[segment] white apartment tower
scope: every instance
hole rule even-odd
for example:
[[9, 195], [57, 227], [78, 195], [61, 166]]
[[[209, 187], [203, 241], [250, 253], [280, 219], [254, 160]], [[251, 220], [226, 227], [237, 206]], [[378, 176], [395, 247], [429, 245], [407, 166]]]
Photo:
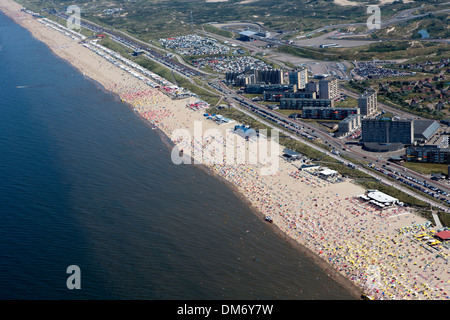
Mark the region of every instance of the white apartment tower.
[[319, 82], [319, 98], [321, 99], [325, 99], [332, 100], [338, 97], [339, 96], [338, 85], [338, 80], [335, 78], [324, 78], [326, 79], [321, 79]]
[[376, 91], [369, 91], [359, 96], [358, 101], [358, 108], [360, 109], [360, 113], [362, 117], [370, 117], [375, 114], [376, 114], [377, 110], [377, 95]]

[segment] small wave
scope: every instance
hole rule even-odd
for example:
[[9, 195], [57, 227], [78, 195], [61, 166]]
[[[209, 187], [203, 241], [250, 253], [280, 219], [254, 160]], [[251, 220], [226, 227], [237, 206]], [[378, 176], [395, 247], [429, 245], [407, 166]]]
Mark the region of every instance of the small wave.
[[30, 85], [16, 86], [16, 88], [21, 89], [25, 88], [29, 88], [42, 87], [46, 85], [44, 84], [39, 84], [35, 85]]

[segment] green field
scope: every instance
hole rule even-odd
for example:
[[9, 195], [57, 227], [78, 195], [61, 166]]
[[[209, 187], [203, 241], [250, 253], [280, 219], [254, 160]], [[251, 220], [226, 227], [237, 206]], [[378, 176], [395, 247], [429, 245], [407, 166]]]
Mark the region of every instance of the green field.
[[434, 173], [440, 173], [447, 174], [448, 172], [448, 166], [447, 164], [427, 163], [406, 162], [402, 164], [403, 166], [415, 171], [419, 173], [428, 175]]
[[309, 48], [300, 48], [288, 46], [280, 46], [277, 51], [301, 57], [319, 60], [341, 61], [345, 60], [352, 61], [369, 61], [375, 59], [383, 60], [410, 59], [419, 56], [425, 58], [431, 57], [438, 58], [447, 58], [450, 50], [450, 45], [445, 43], [429, 42], [423, 43], [419, 42], [396, 40], [391, 40], [358, 47], [340, 48], [329, 48], [323, 49], [307, 47]]
[[[326, 25], [359, 22], [365, 22], [368, 16], [366, 9], [367, 3], [355, 6], [338, 6], [331, 0], [258, 0], [254, 1], [230, 0], [218, 2], [206, 2], [206, 0], [131, 0], [127, 1], [117, 0], [55, 0], [51, 2], [42, 0], [15, 0], [23, 5], [46, 16], [50, 16], [44, 9], [54, 8], [62, 11], [69, 5], [78, 5], [82, 10], [82, 18], [86, 19], [109, 28], [121, 30], [144, 41], [157, 43], [157, 39], [191, 34], [203, 28], [208, 32], [229, 38], [233, 36], [232, 32], [222, 30], [208, 24], [212, 22], [247, 21], [257, 22], [274, 31], [290, 31], [284, 38], [288, 38], [292, 35], [305, 34]], [[365, 61], [375, 59], [410, 59], [418, 56], [428, 58], [447, 57], [450, 50], [450, 45], [441, 43], [396, 40], [358, 47], [346, 48], [331, 48], [321, 49], [309, 47], [296, 48], [289, 46], [281, 46], [275, 50], [297, 56], [318, 60], [334, 61], [355, 60]], [[413, 39], [418, 37], [417, 31], [425, 29], [434, 37], [448, 37], [448, 15], [441, 14], [394, 25], [394, 31], [388, 32], [386, 28], [374, 33], [374, 38], [390, 37], [397, 38], [407, 36]], [[414, 6], [418, 7], [418, 3], [404, 3], [400, 0], [393, 3], [382, 5], [383, 19], [388, 19], [400, 11]], [[447, 7], [438, 5], [444, 1], [422, 0], [423, 10], [437, 10]], [[364, 31], [364, 27], [357, 27], [358, 31]], [[374, 4], [378, 1], [373, 0], [368, 2]], [[110, 13], [112, 9], [121, 10]]]
[[205, 31], [216, 34], [220, 36], [228, 38], [232, 38], [234, 35], [234, 33], [233, 32], [220, 29], [208, 24], [203, 24], [202, 26]]
[[418, 39], [422, 38], [421, 34], [418, 32], [425, 29], [428, 33], [430, 38], [450, 38], [450, 31], [449, 27], [450, 18], [447, 12], [438, 14], [411, 20], [391, 26], [387, 26], [375, 32], [376, 37], [380, 38], [407, 39]]
[[[231, 0], [219, 2], [207, 2], [203, 0], [135, 0], [131, 1], [115, 0], [55, 0], [51, 1], [33, 0], [17, 0], [23, 5], [36, 11], [43, 8], [50, 8], [63, 9], [69, 5], [79, 5], [82, 9], [82, 17], [95, 22], [121, 29], [144, 39], [156, 39], [177, 34], [183, 34], [192, 32], [191, 23], [198, 28], [208, 22], [251, 21], [263, 23], [268, 28], [279, 30], [293, 30], [297, 32], [308, 32], [326, 25], [357, 22], [365, 22], [368, 16], [365, 4], [354, 6], [340, 6], [329, 0], [262, 0], [245, 2], [241, 0]], [[410, 4], [405, 4], [399, 1], [382, 6], [383, 18], [387, 19], [398, 11], [410, 8]], [[420, 4], [436, 4], [431, 0], [423, 0]], [[107, 9], [122, 9], [113, 13], [107, 11]]]
[[358, 103], [356, 99], [352, 97], [347, 97], [345, 100], [341, 101], [336, 101], [334, 104], [335, 107], [346, 108], [354, 108], [358, 106]]

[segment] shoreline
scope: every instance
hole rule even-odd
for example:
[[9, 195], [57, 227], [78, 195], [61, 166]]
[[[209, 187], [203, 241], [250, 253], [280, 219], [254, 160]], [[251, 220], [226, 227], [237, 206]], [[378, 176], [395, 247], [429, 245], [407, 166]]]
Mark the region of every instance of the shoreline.
[[[341, 285], [346, 290], [357, 300], [360, 300], [363, 293], [363, 290], [357, 286], [350, 280], [345, 277], [336, 270], [332, 268], [329, 264], [318, 256], [310, 249], [289, 236], [277, 225], [272, 223], [270, 227], [273, 232], [285, 242], [306, 256], [311, 260], [323, 271], [337, 283]], [[241, 193], [235, 185], [221, 176], [202, 165], [196, 165], [195, 167], [212, 176], [228, 187], [256, 216], [262, 220], [265, 218], [264, 213], [253, 205], [250, 200]]]
[[[410, 212], [395, 212], [386, 216], [354, 201], [353, 197], [361, 193], [361, 188], [347, 182], [337, 185], [327, 184], [304, 175], [297, 179], [292, 178], [292, 167], [281, 160], [281, 172], [271, 177], [256, 175], [256, 170], [262, 167], [230, 167], [218, 165], [196, 165], [194, 166], [213, 176], [226, 184], [257, 216], [263, 219], [267, 212], [275, 215], [272, 230], [290, 244], [309, 257], [334, 280], [359, 299], [363, 291], [363, 286], [369, 284], [371, 267], [379, 268], [380, 275], [375, 286], [371, 289], [378, 299], [394, 299], [409, 297], [413, 299], [429, 298], [428, 291], [441, 299], [448, 297], [446, 292], [441, 293], [435, 289], [419, 290], [424, 283], [437, 283], [426, 270], [430, 263], [423, 267], [423, 259], [432, 259], [426, 252], [415, 255], [410, 250], [422, 250], [413, 243], [407, 243], [408, 236], [399, 235], [397, 230], [418, 222], [423, 224], [424, 220]], [[94, 53], [78, 44], [72, 44], [56, 31], [46, 29], [29, 16], [21, 16], [19, 11], [22, 6], [10, 0], [6, 0], [0, 6], [0, 10], [31, 33], [35, 39], [46, 44], [55, 55], [64, 60], [105, 91], [117, 97], [140, 116], [150, 126], [157, 124], [157, 131], [169, 149], [175, 145], [169, 134], [176, 128], [189, 128], [194, 121], [201, 120], [205, 129], [219, 127], [204, 120], [201, 111], [193, 111], [186, 108], [187, 99], [172, 101], [162, 93], [153, 89], [150, 93], [134, 79], [113, 65], [109, 65]], [[448, 267], [436, 257], [431, 264], [444, 280], [438, 289], [447, 291], [450, 283], [449, 273], [440, 269]], [[402, 248], [395, 246], [395, 241], [399, 241], [406, 246]], [[409, 258], [408, 264], [401, 260], [406, 254]], [[407, 285], [404, 280], [405, 273], [409, 284], [410, 280], [415, 284]], [[399, 259], [391, 261], [392, 251]], [[67, 45], [66, 49], [60, 49], [59, 43]], [[420, 292], [415, 296], [410, 287]], [[390, 284], [394, 274], [394, 285]], [[139, 96], [143, 92], [149, 95]]]
[[[334, 269], [325, 261], [319, 257], [310, 249], [289, 236], [277, 225], [272, 223], [270, 226], [272, 232], [273, 232], [284, 241], [311, 260], [332, 279], [346, 290], [357, 300], [361, 300], [363, 290], [350, 280]], [[237, 187], [223, 177], [204, 165], [194, 165], [195, 169], [199, 170], [211, 176], [219, 181], [232, 191], [235, 196], [247, 206], [254, 215], [264, 221], [265, 216], [263, 212], [256, 207], [254, 205]], [[158, 133], [167, 149], [170, 152], [175, 145], [163, 131], [157, 129]]]

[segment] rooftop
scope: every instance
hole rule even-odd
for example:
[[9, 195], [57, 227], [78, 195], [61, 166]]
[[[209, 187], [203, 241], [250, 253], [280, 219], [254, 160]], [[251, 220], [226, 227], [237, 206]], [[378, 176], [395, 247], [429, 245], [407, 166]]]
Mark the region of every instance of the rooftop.
[[363, 149], [372, 152], [390, 152], [399, 150], [403, 148], [405, 144], [399, 143], [387, 143], [371, 142], [367, 142], [363, 144]]
[[287, 148], [286, 147], [283, 151], [285, 155], [289, 156], [290, 157], [300, 157], [301, 155], [301, 154]]
[[337, 171], [326, 168], [321, 170], [320, 169], [319, 174], [328, 176], [337, 174], [338, 173]]
[[398, 201], [399, 200], [395, 198], [388, 195], [377, 190], [372, 190], [367, 193], [367, 197], [371, 198], [371, 199], [376, 201], [380, 203], [394, 203]]
[[342, 120], [341, 123], [348, 123], [354, 120], [355, 118], [360, 117], [360, 114], [356, 113], [355, 114], [351, 114], [347, 117]]
[[440, 129], [440, 125], [437, 121], [433, 120], [415, 120], [414, 123], [414, 133], [415, 139], [421, 139], [428, 140], [435, 133]]
[[450, 232], [449, 230], [445, 230], [440, 232], [439, 232], [435, 234], [438, 237], [443, 240], [447, 240], [450, 239]]
[[255, 35], [257, 32], [249, 30], [246, 30], [238, 33], [240, 34], [238, 35], [250, 37], [251, 36]]
[[365, 91], [363, 94], [359, 95], [359, 98], [366, 98], [375, 94], [376, 94], [376, 91], [372, 90], [370, 91]]

